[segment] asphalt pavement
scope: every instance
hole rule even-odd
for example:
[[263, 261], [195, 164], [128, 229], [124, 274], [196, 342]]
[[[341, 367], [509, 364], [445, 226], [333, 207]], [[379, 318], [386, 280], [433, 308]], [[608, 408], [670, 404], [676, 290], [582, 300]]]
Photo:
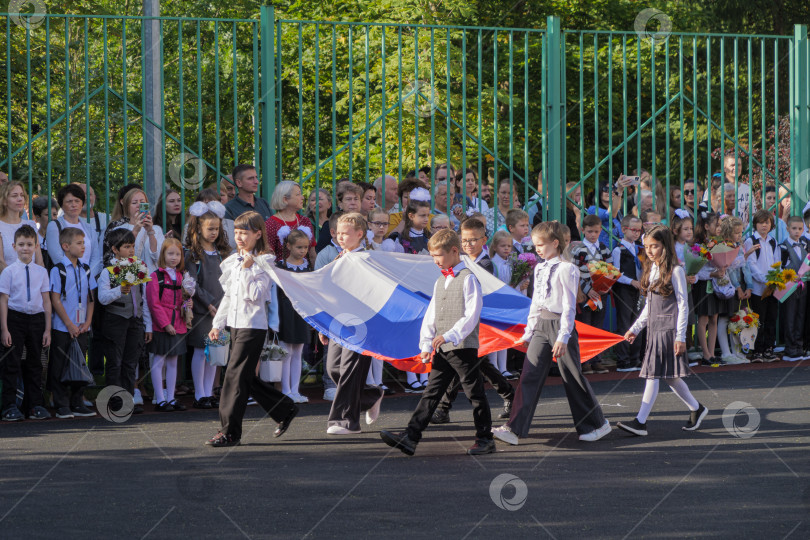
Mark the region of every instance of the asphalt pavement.
[[[464, 455], [474, 436], [470, 405], [461, 393], [451, 413], [452, 423], [428, 428], [413, 458], [387, 447], [379, 438], [380, 429], [403, 429], [419, 398], [415, 394], [385, 399], [379, 420], [356, 436], [331, 437], [325, 434], [328, 402], [307, 403], [287, 433], [278, 440], [271, 435], [276, 425], [255, 406], [248, 409], [241, 446], [228, 449], [205, 448], [203, 442], [218, 431], [217, 411], [147, 414], [117, 424], [100, 418], [16, 423], [0, 425], [0, 538], [169, 538], [192, 539], [205, 538], [491, 538], [810, 538], [810, 361], [799, 364], [782, 363], [764, 369], [753, 366], [700, 372], [687, 380], [694, 395], [711, 410], [699, 432], [682, 431], [688, 412], [683, 404], [664, 384], [648, 423], [649, 437], [634, 437], [616, 429], [597, 443], [578, 442], [561, 385], [549, 384], [540, 401], [531, 434], [514, 447], [499, 443], [497, 453], [476, 458]], [[593, 387], [611, 424], [635, 417], [644, 384], [635, 373], [593, 379]], [[502, 402], [491, 389], [487, 393], [496, 414]]]

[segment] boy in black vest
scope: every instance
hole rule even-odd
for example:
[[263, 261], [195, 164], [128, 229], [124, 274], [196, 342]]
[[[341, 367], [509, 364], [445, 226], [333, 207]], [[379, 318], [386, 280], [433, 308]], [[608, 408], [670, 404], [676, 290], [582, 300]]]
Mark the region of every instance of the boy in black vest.
[[[805, 359], [804, 351], [807, 347], [807, 336], [803, 335], [806, 306], [806, 293], [803, 287], [798, 287], [781, 305], [781, 321], [784, 329], [785, 347], [784, 354], [782, 359], [786, 361], [796, 361]], [[781, 261], [783, 269], [791, 269], [798, 272], [808, 253], [800, 241], [804, 226], [802, 219], [797, 216], [792, 216], [787, 221], [789, 237], [781, 243]]]
[[[583, 241], [572, 250], [573, 263], [580, 269], [580, 294], [577, 300], [578, 302], [576, 320], [597, 328], [601, 329], [604, 323], [607, 295], [601, 295], [593, 290], [591, 276], [587, 265], [591, 260], [612, 262], [610, 249], [598, 239], [602, 230], [602, 222], [598, 215], [588, 214], [583, 221]], [[601, 373], [609, 372], [601, 363], [599, 354], [592, 359], [582, 365], [582, 373], [586, 374]]]
[[[642, 221], [635, 216], [627, 215], [622, 219], [621, 224], [624, 237], [612, 253], [612, 260], [622, 274], [612, 289], [616, 306], [617, 327], [616, 332], [622, 336], [633, 324], [640, 314], [639, 304], [640, 292], [641, 265], [638, 255], [642, 247], [636, 244], [642, 232]], [[625, 341], [616, 345], [617, 365], [617, 371], [621, 372], [640, 371], [641, 365], [641, 340], [637, 339], [631, 344]]]
[[[804, 356], [806, 359], [810, 359], [810, 301], [806, 301], [806, 305], [803, 334], [805, 337], [803, 347], [804, 345]], [[799, 241], [807, 252], [810, 253], [810, 207], [804, 211], [802, 218], [805, 225], [805, 233], [800, 237]], [[810, 280], [810, 275], [804, 275], [805, 280]], [[806, 288], [809, 282], [805, 281], [805, 286]], [[808, 294], [805, 290], [806, 296]]]
[[491, 415], [479, 366], [478, 351], [478, 332], [483, 299], [480, 284], [473, 274], [460, 259], [461, 245], [458, 235], [453, 230], [441, 230], [431, 237], [428, 248], [435, 263], [441, 268], [442, 276], [436, 282], [433, 295], [422, 323], [420, 339], [421, 358], [423, 362], [429, 362], [433, 353], [433, 363], [427, 386], [405, 432], [394, 433], [383, 430], [380, 434], [384, 442], [408, 455], [412, 455], [440, 400], [455, 376], [459, 376], [464, 390], [473, 405], [473, 415], [476, 428], [476, 443], [466, 452], [471, 455], [489, 454], [495, 451], [491, 425]]
[[[494, 265], [489, 256], [483, 252], [483, 247], [487, 240], [485, 225], [479, 220], [472, 218], [461, 223], [461, 239], [463, 251], [480, 266], [490, 273], [494, 274]], [[480, 362], [480, 368], [483, 376], [497, 391], [504, 401], [504, 409], [500, 416], [501, 419], [509, 418], [511, 406], [515, 391], [504, 375], [485, 357], [481, 357]], [[431, 419], [432, 424], [441, 424], [450, 422], [449, 412], [458, 394], [460, 386], [458, 376], [455, 376], [452, 381]]]

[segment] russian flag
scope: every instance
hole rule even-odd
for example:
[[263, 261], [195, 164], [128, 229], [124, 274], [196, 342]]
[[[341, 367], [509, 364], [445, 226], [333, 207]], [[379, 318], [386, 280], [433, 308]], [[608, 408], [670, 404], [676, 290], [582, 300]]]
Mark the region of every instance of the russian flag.
[[[270, 258], [259, 263], [285, 292], [297, 312], [315, 329], [348, 349], [389, 362], [399, 369], [422, 373], [430, 371], [430, 365], [419, 361], [419, 339], [421, 324], [431, 298], [436, 281], [442, 274], [430, 256], [371, 251], [349, 253], [318, 271], [306, 273], [277, 271]], [[480, 341], [479, 354], [483, 356], [491, 352], [507, 349], [522, 335], [528, 318], [530, 299], [510, 287], [463, 255], [462, 259], [481, 284], [483, 299], [479, 336]], [[622, 340], [620, 336], [582, 324], [576, 323], [583, 362]]]

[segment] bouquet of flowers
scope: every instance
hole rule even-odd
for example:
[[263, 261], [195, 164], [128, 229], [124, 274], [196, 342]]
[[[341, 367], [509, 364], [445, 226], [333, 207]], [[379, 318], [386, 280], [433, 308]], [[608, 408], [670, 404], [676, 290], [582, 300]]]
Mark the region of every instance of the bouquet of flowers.
[[717, 240], [708, 242], [707, 247], [711, 256], [710, 259], [717, 268], [729, 268], [736, 258], [740, 249], [738, 244], [731, 242], [726, 242], [722, 240], [717, 241]]
[[712, 254], [706, 246], [695, 243], [688, 249], [684, 249], [684, 263], [686, 276], [695, 276], [712, 258]]
[[752, 311], [750, 307], [746, 307], [739, 310], [730, 317], [727, 329], [729, 334], [737, 335], [744, 330], [748, 328], [759, 328], [759, 315]]
[[588, 262], [588, 269], [591, 274], [592, 286], [593, 290], [600, 294], [606, 294], [622, 274], [616, 267], [609, 263], [602, 261], [593, 260]]
[[766, 287], [762, 295], [763, 298], [773, 294], [780, 302], [784, 302], [799, 286], [799, 280], [796, 271], [789, 269], [781, 269], [781, 263], [777, 262], [771, 265], [771, 269], [766, 276]]
[[727, 329], [730, 335], [733, 348], [735, 353], [743, 354], [748, 352], [754, 347], [759, 325], [759, 315], [752, 311], [750, 307], [746, 307], [738, 311], [730, 317]]
[[518, 286], [523, 280], [530, 276], [538, 261], [536, 256], [532, 253], [524, 253], [517, 255], [513, 254], [509, 259], [512, 271], [509, 285], [514, 288]]
[[111, 265], [106, 269], [110, 272], [111, 278], [111, 287], [126, 286], [134, 286], [151, 281], [146, 264], [141, 260], [136, 257], [130, 257], [119, 259], [112, 258]]
[[181, 309], [182, 314], [187, 326], [191, 326], [193, 319], [193, 303], [191, 299], [194, 294], [196, 287], [196, 281], [192, 278], [188, 272], [184, 272], [182, 283], [183, 293], [183, 303]]

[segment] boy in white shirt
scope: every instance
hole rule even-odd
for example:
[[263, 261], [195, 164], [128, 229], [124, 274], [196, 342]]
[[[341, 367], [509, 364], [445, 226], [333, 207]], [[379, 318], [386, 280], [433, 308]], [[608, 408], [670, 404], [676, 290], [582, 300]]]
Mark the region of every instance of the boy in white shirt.
[[766, 286], [767, 274], [774, 263], [781, 263], [781, 257], [780, 250], [775, 240], [769, 236], [769, 232], [774, 228], [774, 217], [772, 213], [764, 209], [756, 212], [753, 218], [754, 233], [746, 239], [743, 245], [747, 265], [750, 271], [752, 278], [750, 303], [752, 310], [760, 316], [760, 320], [764, 322], [757, 335], [754, 351], [750, 357], [752, 362], [771, 362], [779, 359], [773, 352], [776, 336], [775, 330], [778, 313], [778, 300], [772, 296], [762, 297]]
[[[38, 245], [36, 231], [30, 225], [23, 225], [15, 232], [13, 246], [18, 258], [0, 274], [0, 341], [2, 358], [0, 374], [2, 378], [2, 421], [19, 421], [25, 417], [15, 403], [18, 379], [22, 376], [25, 394], [22, 407], [28, 410], [29, 419], [48, 419], [51, 415], [44, 407], [41, 376], [42, 370], [41, 360], [42, 348], [51, 345], [51, 304], [48, 292], [49, 288], [48, 275], [45, 268], [34, 263], [33, 258]], [[22, 358], [23, 348], [27, 351], [24, 364]]]

